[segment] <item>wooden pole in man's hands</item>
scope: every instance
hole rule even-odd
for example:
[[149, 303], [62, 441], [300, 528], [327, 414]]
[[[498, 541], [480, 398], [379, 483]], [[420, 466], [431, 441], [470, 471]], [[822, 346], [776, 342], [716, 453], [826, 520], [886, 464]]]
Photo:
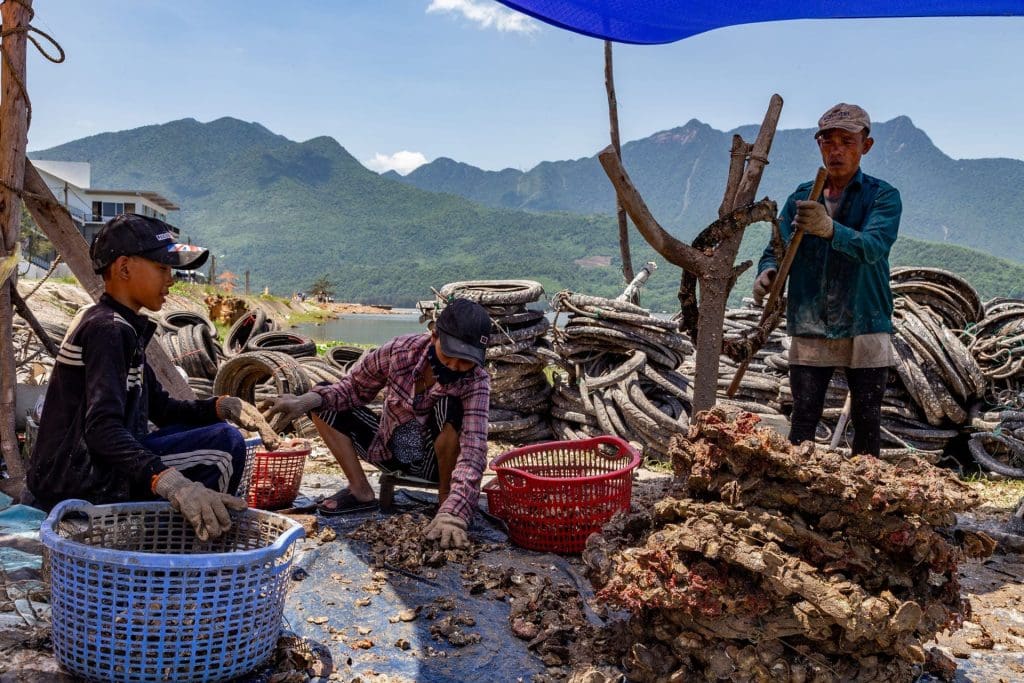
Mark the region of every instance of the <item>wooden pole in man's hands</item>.
[[[803, 228], [797, 228], [794, 232], [772, 283], [762, 314], [762, 322], [770, 315], [781, 296], [794, 259], [804, 234]], [[827, 176], [826, 168], [819, 167], [812, 189], [808, 197], [808, 201], [817, 201], [823, 191]], [[739, 367], [727, 391], [727, 396], [733, 397], [739, 387], [750, 361], [748, 357]]]

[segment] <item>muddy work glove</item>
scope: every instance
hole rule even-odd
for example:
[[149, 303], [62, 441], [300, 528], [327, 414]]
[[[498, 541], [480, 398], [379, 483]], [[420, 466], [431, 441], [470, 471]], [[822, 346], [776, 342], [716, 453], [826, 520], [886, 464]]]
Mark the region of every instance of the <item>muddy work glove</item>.
[[267, 399], [259, 405], [266, 422], [279, 425], [283, 429], [289, 425], [295, 420], [318, 408], [322, 405], [322, 397], [314, 392], [308, 392], [302, 395], [286, 394]]
[[439, 540], [442, 549], [459, 548], [469, 548], [469, 541], [467, 533], [467, 523], [459, 517], [446, 513], [438, 513], [424, 529], [425, 538], [429, 540]]
[[246, 430], [258, 432], [265, 448], [269, 451], [276, 451], [280, 444], [280, 438], [254, 406], [236, 397], [228, 396], [222, 396], [216, 400], [216, 412], [218, 417], [223, 420], [229, 421]]
[[777, 271], [773, 267], [762, 272], [755, 280], [752, 293], [754, 301], [758, 306], [762, 305], [765, 297], [771, 289], [771, 286]]
[[828, 240], [833, 237], [834, 229], [832, 218], [828, 214], [824, 205], [815, 201], [796, 201], [797, 211], [792, 223], [794, 228], [802, 228], [805, 234], [819, 237]]
[[203, 484], [189, 480], [175, 468], [169, 468], [156, 477], [152, 487], [152, 491], [170, 502], [173, 508], [184, 516], [192, 526], [200, 540], [205, 541], [218, 538], [232, 526], [229, 510], [243, 511], [247, 508], [246, 502], [242, 499], [206, 488]]

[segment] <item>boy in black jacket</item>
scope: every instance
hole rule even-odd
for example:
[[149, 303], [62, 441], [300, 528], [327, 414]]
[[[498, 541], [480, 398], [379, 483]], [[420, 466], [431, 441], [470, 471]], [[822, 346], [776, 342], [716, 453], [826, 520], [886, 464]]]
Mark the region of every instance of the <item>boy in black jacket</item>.
[[[196, 269], [207, 260], [208, 250], [176, 243], [169, 225], [155, 218], [123, 213], [106, 224], [93, 241], [90, 254], [95, 272], [103, 274], [105, 292], [98, 303], [79, 312], [66, 333], [48, 387], [37, 440], [30, 461], [27, 482], [36, 504], [47, 509], [66, 498], [82, 498], [97, 504], [164, 497], [189, 520], [202, 540], [219, 536], [231, 526], [228, 510], [245, 510], [246, 502], [232, 495], [239, 485], [245, 460], [245, 445], [240, 431], [222, 420], [228, 419], [248, 429], [257, 429], [272, 448], [277, 437], [253, 408], [233, 396], [181, 402], [168, 396], [145, 359], [145, 349], [157, 327], [139, 309], [160, 310], [173, 282], [172, 269]], [[149, 421], [163, 428], [150, 433]]]

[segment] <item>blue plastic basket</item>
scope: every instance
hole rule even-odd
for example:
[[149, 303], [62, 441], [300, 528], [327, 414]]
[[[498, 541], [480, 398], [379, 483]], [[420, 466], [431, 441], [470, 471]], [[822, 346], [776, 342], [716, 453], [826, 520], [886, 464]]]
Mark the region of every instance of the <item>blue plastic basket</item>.
[[232, 514], [233, 527], [218, 540], [201, 542], [185, 519], [165, 502], [94, 505], [78, 500], [60, 502], [41, 526], [41, 540], [48, 550], [52, 616], [52, 639], [57, 659], [66, 670], [90, 680], [132, 683], [153, 682], [195, 683], [227, 680], [251, 671], [270, 657], [280, 634], [288, 568], [292, 560], [293, 543], [304, 535], [302, 526], [285, 517], [256, 509]]

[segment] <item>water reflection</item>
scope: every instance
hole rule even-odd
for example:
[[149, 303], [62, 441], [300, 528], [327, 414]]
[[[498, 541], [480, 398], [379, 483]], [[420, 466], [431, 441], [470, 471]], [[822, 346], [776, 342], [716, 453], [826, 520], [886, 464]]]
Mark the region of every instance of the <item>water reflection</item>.
[[343, 315], [337, 319], [328, 321], [322, 324], [306, 324], [297, 326], [294, 331], [320, 342], [327, 341], [343, 341], [348, 343], [380, 345], [396, 336], [427, 331], [426, 325], [418, 322], [419, 314], [415, 309], [395, 309], [389, 314], [359, 314]]

